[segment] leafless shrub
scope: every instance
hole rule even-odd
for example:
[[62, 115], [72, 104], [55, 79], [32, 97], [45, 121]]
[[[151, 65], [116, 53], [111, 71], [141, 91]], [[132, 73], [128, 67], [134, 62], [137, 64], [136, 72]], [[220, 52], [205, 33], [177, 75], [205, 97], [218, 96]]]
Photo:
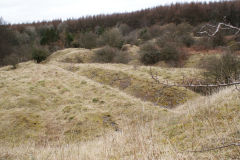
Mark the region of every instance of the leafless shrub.
[[94, 62], [95, 60], [95, 62], [104, 63], [109, 63], [113, 62], [113, 60], [116, 54], [117, 50], [116, 48], [113, 48], [109, 46], [105, 46], [105, 47], [95, 52]]
[[176, 31], [177, 29], [177, 34], [180, 35], [188, 34], [192, 33], [193, 29], [193, 26], [188, 23], [182, 23], [178, 25], [177, 24], [177, 28]]
[[149, 28], [143, 28], [139, 30], [138, 33], [138, 38], [143, 40], [144, 41], [150, 40], [152, 37], [148, 29]]
[[180, 66], [187, 57], [187, 54], [182, 50], [178, 47], [176, 43], [169, 43], [165, 45], [162, 47], [158, 46], [156, 43], [152, 42], [149, 42], [141, 46], [140, 51], [141, 56], [140, 57], [140, 61], [144, 64], [148, 65], [150, 64], [154, 64], [160, 61], [164, 61], [171, 65], [172, 66]]
[[229, 52], [228, 52], [218, 57], [214, 56], [210, 57], [207, 59], [205, 59], [201, 62], [202, 68], [206, 69], [206, 72], [204, 72], [204, 77], [205, 77], [207, 81], [217, 83], [229, 83], [240, 79], [240, 60], [238, 56], [233, 53]]
[[193, 38], [190, 34], [188, 34], [180, 36], [178, 41], [180, 42], [178, 43], [182, 43], [184, 46], [188, 47], [191, 47], [195, 42]]
[[84, 48], [91, 49], [96, 47], [97, 45], [97, 40], [98, 36], [92, 32], [85, 32], [87, 33], [80, 34], [79, 41], [79, 47]]
[[179, 58], [180, 54], [178, 50], [176, 49], [178, 48], [173, 45], [175, 44], [167, 44], [169, 45], [165, 45], [161, 50], [161, 53], [160, 60], [169, 61], [177, 61]]
[[157, 63], [160, 59], [161, 54], [160, 49], [156, 44], [152, 43], [147, 43], [143, 45], [142, 45], [140, 49], [140, 55], [141, 53], [140, 60], [141, 62], [146, 65], [153, 64]]
[[18, 56], [15, 54], [14, 53], [10, 54], [9, 56], [7, 56], [3, 59], [3, 63], [7, 65], [10, 64], [8, 65], [12, 65], [12, 69], [16, 69], [17, 67], [17, 65], [19, 62]]
[[125, 36], [131, 32], [132, 28], [130, 27], [126, 24], [120, 24], [118, 27], [119, 31], [121, 32], [123, 36]]
[[128, 34], [129, 35], [124, 36], [124, 40], [127, 44], [138, 45], [139, 45], [138, 34], [136, 30], [133, 31]]
[[159, 35], [157, 39], [157, 42], [160, 47], [163, 47], [169, 43], [175, 43], [179, 46], [185, 46], [189, 47], [193, 45], [194, 44], [194, 40], [191, 35], [192, 30], [192, 26], [186, 23], [183, 23], [176, 26], [175, 24], [169, 24], [160, 28], [162, 29], [159, 31]]
[[149, 26], [148, 32], [149, 30], [149, 34], [150, 34], [152, 38], [160, 36], [163, 32], [163, 31], [160, 25], [154, 25], [150, 27]]
[[194, 47], [193, 45], [194, 49], [199, 50], [206, 50], [213, 49], [213, 43], [211, 38], [207, 37], [201, 37], [195, 40], [195, 42]]
[[216, 35], [212, 37], [212, 44], [214, 48], [220, 46], [224, 46], [226, 42], [225, 39], [224, 34], [219, 32], [220, 33], [214, 34]]
[[176, 33], [176, 38], [175, 38], [178, 43], [188, 47], [192, 46], [194, 44], [194, 40], [191, 34], [193, 29], [193, 28], [190, 24], [186, 23], [182, 23], [178, 25], [177, 26], [176, 31], [175, 35]]
[[103, 35], [101, 35], [101, 36], [98, 43], [100, 44], [98, 45], [108, 45], [112, 47], [119, 48], [121, 48], [124, 42], [123, 36], [122, 35], [118, 28], [113, 28], [103, 33]]
[[130, 60], [130, 59], [129, 55], [127, 51], [117, 51], [113, 60], [114, 63], [120, 63], [127, 64]]
[[105, 46], [105, 47], [95, 52], [94, 62], [95, 60], [95, 62], [104, 63], [124, 63], [124, 64], [128, 63], [130, 59], [127, 51], [123, 51], [119, 50], [116, 48], [111, 47], [109, 46]]

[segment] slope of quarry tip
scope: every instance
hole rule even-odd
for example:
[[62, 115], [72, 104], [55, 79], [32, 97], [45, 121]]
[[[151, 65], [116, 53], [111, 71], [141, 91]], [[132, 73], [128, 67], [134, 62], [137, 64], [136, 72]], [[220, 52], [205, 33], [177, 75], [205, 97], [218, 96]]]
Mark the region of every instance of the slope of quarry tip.
[[101, 135], [108, 130], [118, 130], [122, 127], [123, 121], [129, 121], [129, 123], [135, 123], [135, 115], [142, 115], [146, 121], [150, 121], [150, 114], [168, 114], [168, 111], [154, 106], [152, 103], [145, 102], [124, 93], [115, 88], [102, 84], [98, 83], [78, 74], [65, 70], [55, 65], [49, 64], [36, 64], [32, 62], [21, 63], [17, 70], [6, 71], [0, 70], [0, 93], [1, 97], [0, 102], [1, 109], [0, 110], [0, 128], [1, 130], [0, 135], [1, 141], [23, 141], [30, 138], [37, 139], [56, 139], [63, 136], [68, 139], [87, 139], [92, 137]]
[[[168, 80], [169, 83], [180, 83], [183, 76], [187, 79], [195, 77], [201, 78], [199, 69], [187, 68], [168, 68], [115, 64], [107, 64], [87, 63], [90, 50], [80, 49], [68, 49], [52, 54], [47, 61], [41, 64], [37, 64], [31, 61], [19, 64], [18, 68], [13, 70], [8, 67], [0, 67], [0, 159], [19, 159], [24, 160], [29, 159], [72, 159], [112, 159], [116, 160], [125, 159], [224, 159], [233, 159], [240, 156], [239, 147], [229, 147], [223, 150], [213, 150], [209, 152], [200, 151], [218, 147], [222, 145], [239, 141], [240, 107], [240, 94], [234, 87], [224, 88], [218, 92], [208, 96], [203, 96], [188, 89], [180, 87], [163, 89], [164, 87], [154, 82], [149, 73], [150, 69], [156, 73], [159, 79], [163, 81]], [[78, 63], [68, 58], [80, 56], [85, 62]]]

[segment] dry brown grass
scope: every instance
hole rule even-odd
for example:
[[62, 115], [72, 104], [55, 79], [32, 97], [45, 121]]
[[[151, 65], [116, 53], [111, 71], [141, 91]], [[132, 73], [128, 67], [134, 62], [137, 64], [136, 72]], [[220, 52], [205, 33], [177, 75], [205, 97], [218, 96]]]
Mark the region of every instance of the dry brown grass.
[[[98, 83], [72, 72], [63, 69], [51, 64], [35, 64], [31, 62], [20, 64], [19, 69], [7, 71], [0, 71], [0, 93], [1, 97], [0, 102], [0, 135], [1, 141], [10, 141], [18, 143], [27, 139], [32, 139], [36, 140], [40, 143], [45, 140], [55, 140], [63, 137], [69, 141], [77, 139], [82, 140], [100, 136], [109, 130], [115, 130], [117, 127], [122, 128], [124, 123], [121, 117], [123, 116], [126, 119], [131, 119], [131, 123], [136, 123], [137, 119], [133, 118], [136, 113], [148, 119], [150, 114], [161, 112], [162, 109], [156, 107], [152, 104], [147, 102], [143, 102], [139, 99], [124, 93], [115, 88]], [[142, 109], [142, 105], [146, 107], [145, 112], [141, 115]]]
[[75, 63], [89, 63], [93, 61], [94, 53], [95, 50], [99, 50], [97, 49], [93, 49], [75, 48], [69, 48], [67, 49], [61, 50], [54, 53], [50, 56], [48, 57], [47, 61], [56, 61], [60, 62]]
[[[129, 160], [142, 159], [140, 160], [149, 159], [179, 159], [210, 159], [214, 160], [221, 159], [233, 159], [239, 157], [240, 152], [239, 147], [231, 147], [220, 150], [216, 150], [207, 152], [201, 152], [193, 153], [187, 151], [192, 151], [206, 149], [219, 146], [239, 140], [239, 106], [240, 102], [239, 95], [233, 88], [228, 88], [210, 97], [202, 98], [201, 100], [202, 104], [197, 104], [199, 100], [192, 101], [191, 103], [186, 104], [175, 110], [175, 114], [164, 116], [153, 115], [153, 120], [147, 123], [139, 116], [139, 123], [135, 123], [134, 125], [127, 125], [118, 132], [110, 131], [102, 136], [89, 141], [68, 143], [58, 141], [46, 143], [44, 146], [33, 143], [26, 144], [1, 146], [0, 157], [4, 159], [15, 159], [26, 160], [30, 159], [41, 160], [45, 159], [58, 160], [72, 160], [83, 159], [90, 160], [94, 159], [99, 160], [111, 159], [115, 160], [124, 159]], [[222, 98], [223, 96], [227, 98], [223, 102]]]
[[[184, 103], [188, 100], [198, 97], [199, 95], [192, 91], [182, 87], [163, 88], [164, 86], [157, 84], [152, 78], [150, 74], [150, 67], [142, 66], [132, 66], [120, 64], [72, 64], [64, 63], [50, 62], [53, 64], [63, 68], [69, 70], [82, 76], [85, 76], [93, 80], [103, 84], [118, 88], [122, 91], [128, 94], [139, 98], [144, 101], [149, 101], [154, 103], [158, 105], [170, 108], [180, 104]], [[167, 79], [169, 83], [180, 82], [181, 84], [183, 77], [186, 79], [190, 79], [193, 77], [198, 77], [201, 71], [196, 69], [178, 68], [167, 68], [151, 67], [151, 70], [157, 74], [160, 80], [166, 81]], [[177, 97], [181, 94], [181, 98]]]
[[[94, 52], [102, 48], [91, 49], [79, 48], [67, 48], [69, 49], [60, 50], [56, 52], [55, 52], [50, 56], [48, 57], [47, 61], [53, 61], [71, 63], [92, 63], [94, 60], [95, 53]], [[128, 53], [129, 63], [129, 64], [136, 65], [141, 64], [138, 59], [139, 59], [139, 47], [134, 45], [126, 45], [122, 48]]]
[[[102, 78], [117, 74], [121, 76], [126, 75], [134, 78], [136, 87], [148, 88], [140, 83], [142, 79], [147, 79], [150, 83], [149, 67], [114, 64], [73, 64], [57, 62], [53, 59], [44, 64], [36, 64], [32, 62], [21, 63], [16, 70], [12, 70], [8, 67], [0, 68], [0, 160], [77, 160], [81, 159], [85, 160], [121, 160], [136, 160], [161, 159], [165, 160], [200, 159], [235, 159], [240, 157], [240, 147], [230, 147], [204, 152], [188, 152], [212, 148], [238, 141], [240, 137], [240, 93], [233, 88], [226, 88], [210, 96], [204, 97], [198, 96], [171, 110], [162, 108], [151, 103], [135, 97], [117, 85], [111, 85], [106, 82], [110, 80]], [[172, 69], [153, 67], [152, 70], [157, 71], [160, 80], [167, 80], [171, 83], [181, 81], [182, 74], [186, 78], [196, 77], [201, 71], [194, 69]], [[86, 74], [91, 71], [111, 75], [92, 78]]]

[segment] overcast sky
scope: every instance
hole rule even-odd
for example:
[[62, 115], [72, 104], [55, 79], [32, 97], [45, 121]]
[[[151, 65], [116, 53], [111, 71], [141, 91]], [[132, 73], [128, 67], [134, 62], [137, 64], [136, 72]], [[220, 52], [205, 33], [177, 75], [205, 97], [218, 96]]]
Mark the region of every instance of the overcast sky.
[[61, 19], [74, 18], [78, 18], [83, 16], [101, 14], [106, 14], [120, 12], [128, 12], [160, 5], [163, 5], [171, 3], [180, 2], [203, 1], [212, 1], [210, 0], [0, 0], [0, 17], [3, 17], [4, 20], [10, 23], [16, 23], [29, 22], [43, 20]]

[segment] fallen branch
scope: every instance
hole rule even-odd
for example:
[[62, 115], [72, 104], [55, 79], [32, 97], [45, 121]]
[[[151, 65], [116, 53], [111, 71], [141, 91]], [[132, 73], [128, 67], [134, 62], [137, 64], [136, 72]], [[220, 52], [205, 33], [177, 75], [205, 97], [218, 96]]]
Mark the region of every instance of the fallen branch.
[[[217, 84], [201, 84], [199, 81], [199, 84], [193, 84], [193, 82], [192, 81], [188, 82], [184, 82], [184, 83], [184, 84], [177, 84], [178, 83], [171, 84], [167, 82], [169, 81], [163, 82], [162, 82], [158, 79], [157, 75], [154, 75], [150, 67], [150, 74], [153, 80], [155, 80], [156, 83], [166, 86], [173, 87], [223, 87], [232, 86], [236, 85], [235, 86], [240, 84], [240, 81], [233, 82], [229, 83]], [[189, 84], [185, 84], [185, 83], [188, 83]]]
[[[239, 32], [240, 34], [240, 28], [233, 26], [229, 24], [224, 23], [220, 23], [216, 26], [208, 24], [204, 25], [200, 30], [201, 31], [197, 33], [202, 34], [206, 34], [210, 37], [212, 37], [216, 35], [220, 30], [229, 30], [231, 29], [236, 31], [235, 34], [236, 36]], [[213, 29], [215, 30], [211, 33], [210, 33], [212, 29]]]

